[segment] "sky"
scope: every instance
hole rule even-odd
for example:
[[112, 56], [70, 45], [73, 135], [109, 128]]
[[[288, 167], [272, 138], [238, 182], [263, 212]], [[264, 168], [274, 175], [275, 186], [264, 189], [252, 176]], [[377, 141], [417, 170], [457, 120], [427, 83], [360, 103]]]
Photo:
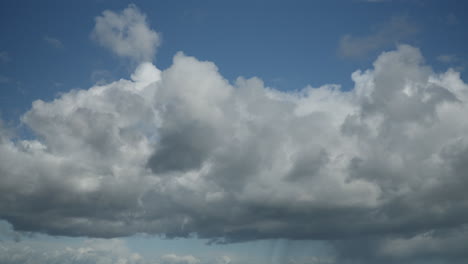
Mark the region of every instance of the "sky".
[[466, 263], [468, 259], [468, 149], [467, 18], [468, 2], [460, 0], [238, 1], [125, 1], [115, 0], [57, 1], [7, 0], [0, 2], [0, 234], [0, 263], [141, 264], [321, 264]]

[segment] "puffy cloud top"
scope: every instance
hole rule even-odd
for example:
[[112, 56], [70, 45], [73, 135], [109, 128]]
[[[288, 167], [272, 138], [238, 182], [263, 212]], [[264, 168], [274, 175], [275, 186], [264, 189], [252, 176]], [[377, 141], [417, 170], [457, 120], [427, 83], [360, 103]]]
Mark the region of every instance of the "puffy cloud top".
[[15, 140], [5, 132], [0, 146], [1, 194], [1, 217], [8, 220], [19, 230], [41, 231], [54, 234], [112, 237], [142, 232], [175, 236], [186, 236], [194, 232], [201, 237], [241, 240], [282, 237], [287, 238], [331, 239], [363, 234], [421, 232], [442, 226], [456, 228], [465, 218], [464, 172], [467, 155], [467, 123], [463, 118], [466, 111], [467, 86], [453, 70], [438, 75], [424, 64], [419, 49], [400, 45], [397, 50], [384, 53], [375, 61], [373, 69], [353, 73], [355, 89], [343, 93], [335, 84], [315, 88], [309, 87], [298, 93], [281, 92], [265, 87], [259, 78], [239, 78], [233, 86], [220, 76], [214, 63], [200, 61], [180, 53], [175, 56], [173, 66], [161, 72], [149, 63], [139, 65], [131, 80], [123, 80], [85, 90], [70, 91], [51, 102], [36, 101], [22, 119], [38, 137], [32, 140]]
[[161, 38], [157, 32], [151, 30], [146, 20], [146, 16], [140, 12], [138, 8], [134, 5], [130, 5], [120, 13], [116, 13], [108, 10], [104, 11], [101, 16], [95, 17], [96, 23], [91, 35], [94, 40], [102, 46], [109, 49], [118, 56], [130, 58], [137, 62], [152, 61], [156, 53], [156, 48], [160, 45]]

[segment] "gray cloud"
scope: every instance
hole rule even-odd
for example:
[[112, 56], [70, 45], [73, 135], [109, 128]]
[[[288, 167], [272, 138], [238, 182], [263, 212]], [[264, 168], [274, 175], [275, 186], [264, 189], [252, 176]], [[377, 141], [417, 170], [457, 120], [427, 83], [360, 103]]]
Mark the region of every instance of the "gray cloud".
[[[353, 72], [354, 90], [342, 92], [336, 84], [316, 88], [308, 87], [299, 92], [282, 92], [266, 87], [259, 78], [238, 78], [235, 83], [229, 83], [219, 73], [215, 64], [177, 53], [171, 66], [162, 72], [149, 62], [140, 64], [130, 79], [65, 93], [51, 102], [36, 101], [20, 120], [36, 135], [31, 139], [19, 139], [5, 129], [0, 129], [0, 218], [8, 220], [17, 230], [72, 236], [115, 237], [143, 233], [180, 237], [195, 235], [220, 243], [272, 238], [330, 240], [340, 254], [350, 260], [363, 261], [404, 259], [407, 264], [426, 256], [451, 259], [466, 259], [460, 248], [453, 249], [452, 245], [466, 240], [468, 196], [462, 186], [467, 186], [466, 172], [468, 161], [468, 123], [465, 117], [468, 110], [468, 87], [454, 70], [436, 74], [427, 64], [418, 48], [400, 44], [396, 50], [382, 53], [369, 70]], [[124, 12], [135, 15], [133, 7]], [[117, 16], [106, 12], [103, 17]]]
[[68, 92], [50, 103], [37, 101], [21, 120], [37, 134], [37, 139], [13, 141], [4, 134], [1, 148], [2, 216], [20, 230], [41, 231], [54, 234], [108, 237], [128, 235], [138, 232], [165, 234], [170, 237], [187, 236], [194, 232], [201, 237], [234, 241], [263, 238], [334, 239], [367, 235], [404, 234], [442, 228], [456, 228], [467, 221], [468, 214], [464, 214], [466, 196], [462, 190], [466, 148], [464, 120], [459, 119], [465, 111], [466, 86], [455, 71], [437, 74], [425, 65], [418, 50], [409, 46], [401, 46], [395, 51], [384, 53], [375, 61], [373, 69], [354, 72], [355, 90], [343, 92], [333, 85], [306, 89], [296, 94], [267, 89], [259, 79], [239, 79], [233, 86], [221, 77], [213, 63], [200, 61], [180, 53], [175, 56], [173, 65], [162, 73], [149, 63], [140, 65], [131, 81], [123, 80], [85, 90]]
[[[339, 43], [338, 52], [342, 57], [355, 58], [366, 56], [371, 52], [387, 48], [400, 42], [407, 40], [418, 32], [418, 28], [414, 24], [410, 22], [406, 16], [394, 16], [389, 21], [384, 24], [374, 28], [373, 32], [366, 36], [353, 36], [352, 34], [348, 34], [342, 37]], [[377, 3], [381, 1], [373, 1]]]
[[465, 263], [468, 258], [466, 247], [467, 230], [466, 226], [456, 229], [449, 229], [431, 230], [427, 232], [404, 236], [394, 236], [383, 238], [370, 238], [351, 241], [334, 241], [333, 244], [339, 254], [337, 260], [338, 263], [382, 263], [386, 264], [407, 263], [415, 263], [413, 264], [426, 263], [436, 264], [443, 263]]
[[145, 15], [141, 13], [137, 7], [131, 4], [119, 14], [109, 10], [104, 11], [101, 16], [95, 17], [96, 23], [91, 35], [92, 39], [102, 46], [110, 50], [118, 56], [127, 57], [137, 62], [148, 61], [152, 61], [156, 53], [156, 49], [159, 45], [161, 40], [159, 34], [149, 28]]

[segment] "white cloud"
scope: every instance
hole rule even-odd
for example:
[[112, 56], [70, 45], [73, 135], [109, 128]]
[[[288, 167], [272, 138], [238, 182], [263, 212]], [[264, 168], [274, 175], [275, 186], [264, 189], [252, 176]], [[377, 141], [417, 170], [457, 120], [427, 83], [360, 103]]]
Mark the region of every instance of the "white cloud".
[[[203, 237], [239, 240], [274, 237], [297, 238], [329, 238], [365, 232], [396, 233], [391, 216], [396, 209], [402, 217], [401, 230], [416, 228], [421, 217], [431, 227], [431, 214], [452, 218], [452, 206], [464, 211], [463, 195], [457, 188], [462, 176], [468, 125], [462, 118], [466, 110], [467, 86], [453, 70], [438, 75], [424, 64], [419, 50], [409, 46], [401, 46], [395, 51], [384, 53], [375, 61], [373, 69], [354, 72], [355, 90], [343, 92], [333, 85], [305, 89], [298, 93], [279, 92], [265, 87], [259, 78], [245, 79], [239, 78], [233, 86], [221, 77], [213, 63], [200, 61], [180, 53], [175, 56], [173, 65], [162, 73], [150, 63], [141, 64], [130, 80], [122, 80], [106, 85], [68, 92], [51, 102], [36, 101], [21, 120], [38, 136], [35, 140], [11, 140], [3, 135], [0, 154], [2, 216], [22, 230], [43, 230], [55, 234], [111, 237], [143, 232], [183, 237], [193, 232]], [[463, 197], [449, 207], [444, 206], [451, 198], [445, 195], [444, 188]], [[426, 204], [427, 193], [439, 193], [430, 204]]]
[[104, 11], [101, 16], [96, 17], [96, 23], [91, 35], [94, 40], [102, 46], [107, 48], [118, 56], [130, 58], [137, 62], [152, 61], [156, 53], [156, 48], [160, 45], [161, 38], [159, 34], [149, 28], [145, 15], [141, 13], [135, 5], [130, 5], [120, 13], [116, 13], [108, 10]]

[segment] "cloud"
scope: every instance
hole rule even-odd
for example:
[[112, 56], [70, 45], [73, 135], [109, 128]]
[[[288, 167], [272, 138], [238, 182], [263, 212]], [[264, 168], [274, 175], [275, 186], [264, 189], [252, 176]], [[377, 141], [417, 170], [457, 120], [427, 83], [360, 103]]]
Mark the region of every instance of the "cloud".
[[219, 258], [218, 257], [217, 262], [219, 264], [229, 264], [233, 261], [232, 260], [230, 257], [226, 256], [223, 256]]
[[59, 49], [63, 49], [64, 47], [63, 43], [62, 43], [59, 39], [47, 36], [44, 36], [43, 40], [48, 44], [53, 47]]
[[239, 78], [233, 86], [220, 76], [215, 65], [180, 53], [175, 56], [173, 65], [162, 73], [149, 62], [140, 66], [130, 80], [121, 80], [107, 85], [69, 92], [51, 102], [36, 101], [21, 120], [37, 135], [37, 139], [14, 141], [4, 134], [1, 146], [1, 217], [12, 223], [19, 230], [46, 232], [52, 234], [109, 237], [129, 235], [139, 232], [165, 235], [169, 237], [184, 236], [196, 233], [201, 237], [234, 241], [268, 238], [313, 239], [331, 240], [350, 237], [418, 234], [442, 228], [458, 229], [467, 220], [464, 175], [468, 144], [465, 137], [468, 126], [463, 119], [466, 110], [467, 86], [456, 72], [435, 73], [423, 63], [423, 57], [416, 48], [403, 45], [395, 51], [382, 53], [370, 70], [353, 72], [355, 90], [343, 92], [333, 85], [305, 89], [299, 93], [281, 92], [264, 87], [258, 78], [247, 79]]
[[452, 229], [431, 230], [426, 232], [408, 236], [398, 237], [376, 238], [364, 239], [352, 242], [348, 241], [336, 241], [334, 244], [339, 253], [338, 263], [383, 263], [387, 264], [406, 263], [465, 263], [468, 258], [466, 250], [467, 227], [463, 226], [462, 228]]
[[355, 36], [348, 34], [342, 37], [340, 41], [338, 51], [341, 56], [351, 58], [357, 58], [366, 56], [371, 52], [385, 48], [400, 42], [406, 40], [415, 35], [418, 31], [417, 27], [412, 23], [408, 19], [406, 16], [394, 16], [386, 23], [375, 28], [372, 33], [366, 36]]
[[104, 264], [148, 264], [156, 262], [145, 260], [142, 256], [137, 253], [131, 252], [127, 247], [124, 241], [117, 239], [110, 239], [106, 240], [98, 239], [92, 239], [84, 242], [80, 245], [76, 246], [54, 246], [52, 247], [31, 242], [22, 242], [20, 243], [4, 241], [0, 247], [0, 262], [6, 264], [39, 263], [37, 264], [48, 263], [79, 264], [93, 264], [97, 263]]
[[189, 255], [166, 254], [161, 256], [156, 256], [150, 257], [141, 255], [128, 247], [126, 241], [122, 239], [100, 239], [72, 240], [61, 237], [42, 239], [35, 238], [33, 236], [20, 240], [25, 235], [12, 230], [10, 225], [0, 220], [0, 263], [5, 264], [18, 264], [29, 263], [46, 264], [50, 263], [73, 264], [205, 264], [209, 263], [230, 264], [230, 258], [226, 256], [218, 259], [214, 258], [208, 258], [203, 261], [196, 257]]
[[168, 254], [161, 257], [162, 264], [197, 264], [201, 263], [199, 259], [191, 255], [183, 256], [179, 256], [175, 254]]
[[[124, 79], [104, 85], [97, 85], [85, 90], [72, 90], [49, 102], [37, 100], [20, 119], [31, 131], [33, 138], [22, 139], [0, 126], [0, 218], [7, 220], [18, 230], [70, 236], [115, 237], [144, 233], [176, 237], [196, 236], [220, 243], [275, 238], [320, 240], [331, 241], [341, 256], [359, 260], [391, 259], [419, 260], [422, 255], [466, 259], [465, 255], [450, 247], [456, 242], [466, 244], [465, 227], [468, 220], [467, 170], [468, 158], [468, 86], [454, 70], [438, 73], [426, 64], [420, 51], [412, 46], [400, 45], [395, 50], [382, 53], [368, 70], [353, 72], [354, 90], [342, 91], [338, 85], [330, 84], [295, 92], [279, 91], [266, 87], [259, 78], [239, 78], [232, 84], [221, 76], [215, 64], [177, 52], [170, 67], [161, 71], [148, 61], [139, 65], [129, 81]], [[129, 7], [121, 16], [135, 13], [135, 7]], [[116, 15], [105, 11], [102, 19]], [[408, 247], [415, 248], [409, 253], [404, 249]]]
[[160, 35], [156, 32], [150, 29], [145, 15], [141, 13], [135, 5], [130, 5], [120, 13], [116, 13], [108, 10], [104, 11], [101, 16], [95, 18], [96, 23], [91, 36], [98, 44], [110, 50], [118, 56], [129, 58], [137, 62], [152, 61], [156, 53], [156, 49], [159, 45], [161, 41]]
[[12, 229], [11, 224], [8, 223], [8, 222], [1, 220], [0, 221], [0, 241], [7, 240], [13, 240], [17, 242], [20, 241], [21, 237], [21, 234], [18, 232], [16, 232]]

